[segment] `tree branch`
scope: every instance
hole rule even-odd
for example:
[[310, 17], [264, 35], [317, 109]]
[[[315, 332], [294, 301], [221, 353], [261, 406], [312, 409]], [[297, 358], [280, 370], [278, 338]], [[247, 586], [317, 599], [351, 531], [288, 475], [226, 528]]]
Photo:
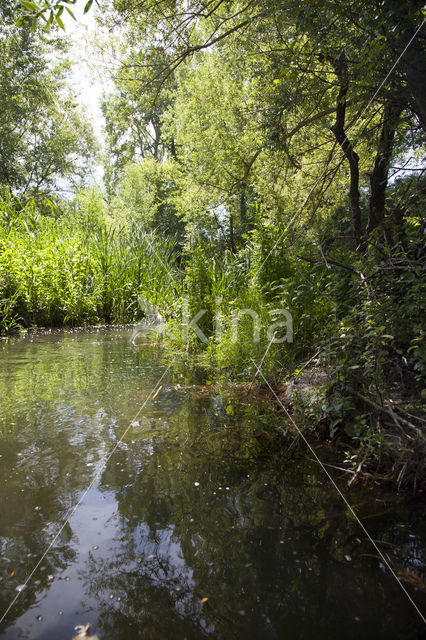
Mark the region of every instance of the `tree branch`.
[[336, 119], [335, 123], [331, 128], [348, 161], [350, 169], [350, 182], [349, 199], [355, 237], [358, 249], [361, 245], [361, 238], [362, 234], [361, 221], [361, 211], [359, 201], [359, 158], [347, 136], [344, 129], [347, 103], [346, 98], [349, 85], [347, 70], [347, 61], [343, 49], [339, 56], [332, 61], [335, 72], [339, 80], [340, 86], [336, 107]]

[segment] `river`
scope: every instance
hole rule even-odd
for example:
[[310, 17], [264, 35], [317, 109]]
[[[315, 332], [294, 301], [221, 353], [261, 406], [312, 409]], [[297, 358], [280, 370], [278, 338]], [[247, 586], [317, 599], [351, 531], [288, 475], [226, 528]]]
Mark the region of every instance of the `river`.
[[171, 375], [156, 346], [131, 344], [132, 328], [120, 327], [38, 333], [0, 341], [0, 593], [1, 639], [63, 640], [72, 639], [75, 625], [92, 622], [101, 640], [230, 638], [253, 639], [423, 639], [425, 628], [416, 607], [426, 612], [426, 595], [419, 577], [425, 569], [425, 510], [421, 500], [397, 499], [392, 491], [360, 483], [349, 491], [344, 478], [340, 484], [368, 530], [398, 573], [405, 572], [404, 590], [385, 565], [309, 451], [287, 429], [286, 421], [248, 399], [190, 386], [184, 373]]

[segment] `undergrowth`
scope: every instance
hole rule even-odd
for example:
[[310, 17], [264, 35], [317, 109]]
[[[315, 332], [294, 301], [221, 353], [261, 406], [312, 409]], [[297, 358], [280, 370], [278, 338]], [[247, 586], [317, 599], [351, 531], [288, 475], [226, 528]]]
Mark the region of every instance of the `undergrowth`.
[[0, 333], [6, 333], [21, 327], [79, 325], [99, 323], [132, 322], [142, 317], [144, 313], [138, 304], [141, 295], [159, 308], [166, 309], [172, 305], [179, 287], [179, 277], [173, 240], [161, 241], [152, 233], [144, 233], [134, 229], [115, 227], [102, 221], [94, 225], [65, 216], [61, 217], [41, 215], [32, 201], [22, 204], [6, 191], [0, 198]]
[[[298, 400], [297, 409], [303, 424], [337, 443], [345, 455], [348, 471], [359, 474], [364, 472], [390, 479], [399, 485], [423, 483], [426, 478], [426, 468], [418, 451], [425, 451], [423, 399], [426, 368], [423, 321], [426, 312], [423, 277], [425, 262], [424, 252], [418, 241], [419, 225], [410, 220], [405, 235], [412, 235], [405, 244], [384, 242], [379, 238], [364, 254], [330, 244], [326, 257], [314, 240], [305, 239], [299, 246], [281, 244], [275, 247], [267, 269], [262, 268], [274, 239], [267, 234], [253, 233], [250, 242], [237, 255], [227, 252], [220, 262], [210, 244], [200, 241], [187, 258], [183, 297], [164, 335], [165, 349], [178, 367], [187, 372], [191, 365], [207, 379], [247, 383], [255, 378], [260, 384], [265, 377], [272, 386], [289, 381], [309, 363], [326, 373], [327, 381], [317, 392], [317, 402]], [[196, 318], [203, 337], [185, 329], [185, 317]]]
[[424, 414], [420, 401], [425, 400], [426, 349], [424, 345], [423, 320], [426, 314], [423, 278], [426, 254], [419, 236], [420, 220], [408, 217], [401, 242], [376, 237], [362, 253], [317, 233], [294, 240], [281, 240], [279, 229], [259, 225], [237, 252], [220, 249], [211, 240], [192, 239], [191, 248], [179, 252], [174, 237], [160, 237], [154, 232], [147, 233], [134, 226], [119, 226], [110, 221], [97, 203], [62, 216], [51, 206], [50, 213], [42, 215], [32, 201], [22, 204], [5, 190], [0, 198], [0, 333], [8, 333], [21, 327], [77, 325], [139, 321], [147, 311], [139, 300], [144, 299], [166, 322], [161, 340], [168, 363], [187, 377], [192, 369], [207, 380], [247, 384], [253, 381], [281, 385], [313, 366], [326, 373], [327, 383], [317, 390], [317, 402], [299, 399], [295, 406], [301, 421], [345, 449], [346, 463], [357, 474], [365, 470], [388, 477], [400, 485], [422, 483], [426, 476], [424, 457], [418, 454], [425, 451]]

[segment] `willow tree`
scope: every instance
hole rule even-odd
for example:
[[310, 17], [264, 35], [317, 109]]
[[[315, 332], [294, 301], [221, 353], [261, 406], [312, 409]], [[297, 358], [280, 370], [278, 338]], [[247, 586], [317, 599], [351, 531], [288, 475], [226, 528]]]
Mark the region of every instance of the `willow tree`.
[[70, 67], [65, 57], [66, 43], [51, 33], [46, 34], [37, 29], [33, 30], [27, 25], [16, 26], [14, 22], [18, 13], [16, 2], [8, 2], [1, 7], [0, 16], [0, 184], [11, 188], [14, 193], [24, 197], [51, 194], [61, 179], [83, 181], [96, 151], [96, 143], [90, 126], [79, 109], [75, 97], [64, 88]]
[[110, 195], [114, 193], [125, 165], [139, 162], [150, 157], [159, 162], [175, 156], [175, 151], [173, 138], [165, 137], [163, 131], [163, 115], [174, 99], [175, 82], [172, 75], [164, 82], [156, 79], [157, 71], [161, 71], [168, 62], [168, 57], [163, 47], [159, 44], [142, 50], [139, 41], [135, 42], [127, 38], [123, 41], [118, 41], [117, 46], [122, 49], [123, 55], [118, 67], [111, 75], [115, 90], [102, 101], [102, 109], [106, 123], [107, 155], [105, 165], [106, 184]]
[[[423, 8], [419, 0], [381, 2], [365, 0], [359, 3], [314, 0], [298, 2], [294, 0], [243, 3], [203, 0], [179, 2], [164, 0], [104, 0], [100, 5], [110, 30], [119, 25], [131, 43], [140, 42], [140, 51], [150, 52], [160, 45], [168, 53], [162, 64], [134, 60], [135, 81], [139, 80], [144, 95], [158, 96], [158, 91], [149, 91], [150, 86], [164, 86], [179, 69], [192, 66], [197, 56], [206, 51], [231, 50], [250, 66], [255, 62], [264, 75], [265, 96], [260, 96], [259, 107], [267, 134], [265, 143], [247, 170], [254, 171], [263, 154], [275, 150], [276, 156], [297, 167], [312, 147], [311, 140], [319, 133], [320, 138], [315, 153], [315, 168], [310, 175], [304, 174], [306, 190], [312, 195], [315, 209], [338, 174], [346, 175], [347, 198], [355, 244], [360, 249], [371, 232], [391, 226], [394, 204], [387, 201], [389, 172], [393, 158], [411, 148], [423, 145], [426, 119], [426, 64]], [[68, 3], [63, 0], [44, 0], [32, 11], [53, 20]], [[368, 205], [364, 208], [361, 199], [368, 191]], [[280, 91], [270, 91], [275, 83]]]

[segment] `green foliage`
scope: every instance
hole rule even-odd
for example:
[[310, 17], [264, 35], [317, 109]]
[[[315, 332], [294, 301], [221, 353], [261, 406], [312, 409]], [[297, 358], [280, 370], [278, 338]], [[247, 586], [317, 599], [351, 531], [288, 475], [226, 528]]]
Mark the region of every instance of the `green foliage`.
[[174, 277], [178, 282], [173, 241], [161, 242], [152, 234], [109, 227], [100, 221], [104, 214], [101, 203], [99, 211], [93, 211], [94, 201], [90, 201], [91, 209], [86, 217], [81, 218], [81, 207], [76, 215], [59, 219], [39, 215], [33, 201], [23, 206], [11, 197], [10, 192], [6, 192], [0, 202], [0, 326], [3, 333], [20, 326], [27, 327], [33, 325], [56, 326], [106, 322], [130, 322], [144, 316], [138, 301], [141, 294], [165, 313], [172, 304], [177, 284], [173, 287]]
[[177, 196], [178, 208], [188, 222], [199, 229], [210, 224], [221, 226], [229, 235], [230, 231], [228, 219], [220, 223], [221, 211], [233, 217], [234, 233], [240, 236], [247, 231], [248, 209], [251, 199], [255, 199], [251, 186], [252, 175], [246, 168], [254, 163], [263, 141], [263, 135], [251, 118], [252, 110], [257, 108], [253, 103], [254, 91], [252, 85], [255, 81], [246, 67], [242, 67], [234, 50], [230, 49], [225, 54], [219, 50], [208, 56], [200, 56], [177, 76], [177, 87], [175, 98], [166, 116], [167, 132], [175, 142], [177, 157], [182, 167], [180, 186], [180, 192]]
[[173, 198], [176, 191], [176, 182], [179, 172], [179, 168], [175, 162], [171, 161], [161, 163], [152, 158], [148, 158], [138, 164], [130, 164], [125, 167], [121, 182], [119, 183], [117, 195], [111, 202], [111, 216], [123, 225], [134, 226], [148, 232], [155, 231], [161, 235], [167, 237], [173, 236], [183, 241], [185, 227], [183, 222], [177, 216]]
[[378, 261], [374, 251], [365, 262], [365, 266], [370, 269], [369, 279], [359, 283], [358, 303], [341, 320], [324, 344], [323, 361], [329, 373], [327, 396], [324, 408], [330, 424], [330, 435], [343, 434], [358, 439], [363, 438], [365, 446], [376, 446], [384, 437], [372, 425], [371, 416], [375, 413], [364, 399], [372, 396], [380, 399], [384, 395], [396, 397], [400, 402], [420, 393], [425, 384], [426, 376], [423, 320], [426, 310], [423, 293], [424, 287], [421, 266], [415, 256], [404, 251], [400, 245], [390, 249], [384, 245], [380, 250], [382, 260]]
[[70, 223], [74, 223], [80, 228], [88, 232], [94, 231], [110, 222], [110, 216], [108, 215], [107, 204], [105, 200], [104, 194], [98, 186], [85, 188], [78, 191], [72, 204], [67, 206], [67, 218]]
[[66, 50], [65, 42], [29, 29], [26, 25], [18, 29], [12, 24], [10, 18], [0, 23], [0, 186], [8, 186], [15, 193], [27, 198], [36, 197], [40, 200], [54, 191], [59, 179], [65, 179], [74, 183], [83, 182], [88, 172], [88, 168], [96, 153], [96, 144], [90, 124], [81, 112], [72, 93], [64, 87], [69, 71], [69, 64], [64, 57]]
[[[228, 251], [220, 258], [210, 243], [200, 240], [187, 251], [185, 259], [184, 297], [179, 308], [180, 316], [185, 312], [190, 320], [203, 312], [196, 324], [208, 340], [201, 338], [191, 329], [186, 333], [176, 327], [172, 333], [174, 349], [180, 344], [196, 356], [211, 375], [221, 372], [229, 378], [243, 380], [255, 373], [256, 367], [268, 349], [268, 357], [263, 363], [263, 373], [276, 379], [292, 371], [297, 363], [313, 354], [317, 344], [335, 322], [335, 300], [326, 290], [331, 288], [331, 279], [325, 266], [318, 267], [315, 273], [294, 257], [294, 248], [282, 243], [277, 247], [271, 260], [274, 280], [269, 281], [270, 269], [263, 269], [263, 264], [279, 233], [265, 229], [264, 233], [255, 233], [243, 251], [236, 255]], [[276, 339], [271, 340], [275, 331]]]
[[[61, 17], [65, 9], [74, 20], [76, 18], [69, 5], [75, 5], [78, 0], [38, 0], [37, 3], [26, 0], [20, 0], [20, 4], [24, 10], [16, 23], [19, 25], [31, 25], [34, 30], [37, 24], [37, 20], [40, 19], [49, 27], [52, 25], [56, 25], [65, 31], [65, 27]], [[85, 0], [84, 13], [86, 13], [90, 10], [93, 0]]]
[[118, 41], [117, 46], [122, 49], [124, 58], [114, 76], [115, 92], [104, 99], [101, 106], [106, 121], [107, 147], [107, 159], [105, 163], [105, 180], [109, 196], [113, 195], [127, 165], [139, 162], [151, 158], [159, 162], [175, 155], [173, 138], [163, 136], [163, 115], [174, 99], [173, 91], [175, 87], [174, 77], [171, 73], [163, 83], [157, 77], [171, 61], [164, 48], [157, 44], [150, 48], [141, 50], [139, 40], [131, 46], [130, 37], [125, 43]]

